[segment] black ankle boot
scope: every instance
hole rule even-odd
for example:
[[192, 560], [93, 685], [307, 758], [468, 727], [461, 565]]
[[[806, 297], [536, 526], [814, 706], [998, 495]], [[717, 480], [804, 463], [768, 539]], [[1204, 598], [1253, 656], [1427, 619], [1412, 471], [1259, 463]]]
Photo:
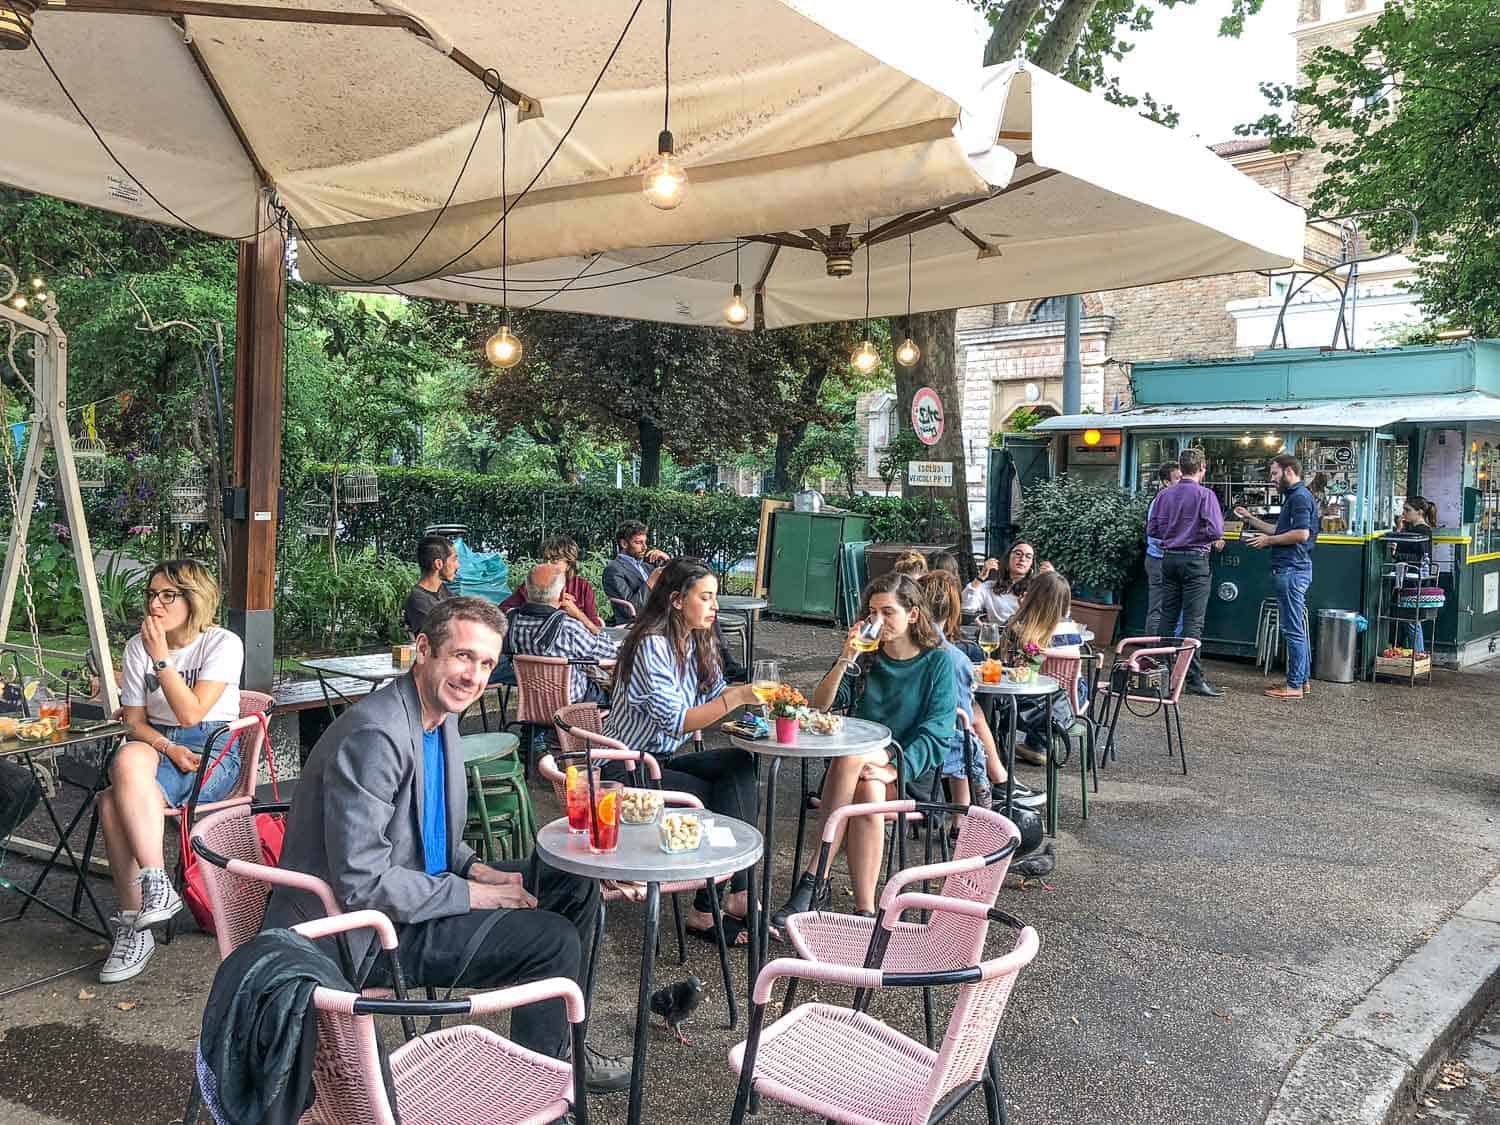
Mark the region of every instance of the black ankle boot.
[[779, 930], [783, 928], [789, 915], [808, 912], [814, 908], [815, 877], [805, 871], [799, 878], [788, 901], [772, 915], [771, 925]]

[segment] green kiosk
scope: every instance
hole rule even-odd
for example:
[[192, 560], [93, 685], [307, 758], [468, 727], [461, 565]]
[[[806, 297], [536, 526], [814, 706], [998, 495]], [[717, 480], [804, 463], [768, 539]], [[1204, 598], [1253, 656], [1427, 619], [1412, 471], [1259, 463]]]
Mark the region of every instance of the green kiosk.
[[[1232, 510], [1238, 504], [1274, 521], [1280, 500], [1267, 475], [1269, 457], [1283, 451], [1295, 454], [1304, 465], [1304, 479], [1320, 498], [1322, 523], [1307, 604], [1315, 646], [1319, 609], [1358, 611], [1372, 623], [1361, 650], [1361, 669], [1368, 675], [1381, 645], [1392, 643], [1394, 626], [1379, 619], [1391, 591], [1391, 534], [1405, 496], [1420, 494], [1438, 506], [1433, 559], [1445, 597], [1435, 621], [1427, 624], [1428, 647], [1439, 663], [1465, 665], [1495, 655], [1500, 638], [1500, 341], [1467, 341], [1455, 344], [1360, 351], [1275, 350], [1240, 359], [1137, 364], [1131, 373], [1135, 405], [1126, 412], [1053, 417], [1036, 428], [1054, 436], [1055, 469], [1066, 473], [1071, 450], [1118, 443], [1119, 484], [1131, 490], [1155, 490], [1158, 467], [1189, 445], [1203, 449], [1208, 469], [1203, 483], [1217, 493], [1226, 516], [1226, 548], [1213, 557], [1214, 585], [1205, 622], [1205, 649], [1223, 655], [1255, 655], [1262, 607], [1275, 597], [1267, 554], [1242, 545]], [[1147, 601], [1143, 573], [1127, 591], [1123, 634], [1140, 631]]]

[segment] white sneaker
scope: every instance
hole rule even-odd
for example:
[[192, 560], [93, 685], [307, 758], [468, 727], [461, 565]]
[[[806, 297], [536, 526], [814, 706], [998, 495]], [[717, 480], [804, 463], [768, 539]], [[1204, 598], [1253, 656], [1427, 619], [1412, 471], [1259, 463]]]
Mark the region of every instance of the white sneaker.
[[168, 921], [183, 908], [182, 898], [173, 888], [165, 871], [159, 868], [142, 870], [139, 877], [141, 888], [142, 904], [133, 924], [137, 931], [144, 931]]
[[149, 930], [139, 931], [135, 928], [138, 920], [138, 911], [117, 912], [110, 920], [115, 932], [114, 942], [109, 955], [99, 973], [99, 982], [107, 984], [118, 983], [131, 979], [143, 971], [155, 951], [154, 937]]

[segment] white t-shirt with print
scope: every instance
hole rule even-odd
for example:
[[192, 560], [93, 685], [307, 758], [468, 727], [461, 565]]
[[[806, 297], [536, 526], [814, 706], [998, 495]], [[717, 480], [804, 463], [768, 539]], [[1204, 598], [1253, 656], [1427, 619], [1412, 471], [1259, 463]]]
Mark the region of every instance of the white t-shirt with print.
[[[210, 626], [185, 647], [170, 651], [170, 660], [190, 689], [200, 680], [226, 683], [225, 690], [202, 721], [232, 721], [240, 718], [239, 687], [244, 659], [243, 643], [237, 635], [226, 629]], [[146, 652], [141, 636], [138, 632], [127, 643], [124, 651], [120, 699], [123, 706], [145, 707], [148, 720], [155, 726], [181, 726], [161, 690], [152, 661]]]

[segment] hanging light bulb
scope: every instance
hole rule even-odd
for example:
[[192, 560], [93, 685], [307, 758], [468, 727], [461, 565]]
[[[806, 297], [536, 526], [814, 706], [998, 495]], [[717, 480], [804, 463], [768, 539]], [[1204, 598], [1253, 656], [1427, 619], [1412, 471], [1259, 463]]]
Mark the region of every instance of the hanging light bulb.
[[909, 368], [915, 366], [921, 356], [921, 351], [912, 339], [910, 333], [912, 274], [912, 236], [908, 233], [908, 263], [906, 325], [906, 337], [896, 349], [895, 357], [898, 364]]
[[862, 374], [867, 374], [873, 371], [880, 363], [880, 356], [878, 351], [870, 340], [865, 339], [851, 355], [851, 364]]
[[47, 287], [45, 280], [39, 276], [33, 276], [30, 280], [30, 286], [35, 291], [44, 291]]
[[486, 356], [491, 365], [503, 369], [514, 367], [522, 361], [524, 349], [522, 343], [509, 327], [508, 309], [501, 309], [499, 328], [486, 342]]
[[663, 130], [659, 138], [659, 156], [643, 176], [643, 191], [648, 202], [660, 210], [674, 210], [682, 201], [687, 191], [688, 181], [686, 170], [673, 153], [673, 139], [670, 131]]
[[749, 316], [749, 310], [743, 299], [741, 286], [737, 281], [733, 287], [733, 294], [730, 303], [726, 306], [724, 314], [726, 319], [730, 324], [737, 325], [745, 323]]
[[13, 308], [18, 311], [24, 311], [27, 307], [29, 303], [28, 298], [24, 295], [18, 294], [11, 299], [10, 303]]
[[672, 25], [672, 0], [666, 0], [665, 11], [664, 74], [664, 96], [663, 127], [658, 140], [658, 157], [643, 175], [643, 192], [648, 202], [660, 210], [673, 210], [683, 201], [689, 182], [685, 169], [675, 156], [673, 135], [670, 130], [670, 48]]

